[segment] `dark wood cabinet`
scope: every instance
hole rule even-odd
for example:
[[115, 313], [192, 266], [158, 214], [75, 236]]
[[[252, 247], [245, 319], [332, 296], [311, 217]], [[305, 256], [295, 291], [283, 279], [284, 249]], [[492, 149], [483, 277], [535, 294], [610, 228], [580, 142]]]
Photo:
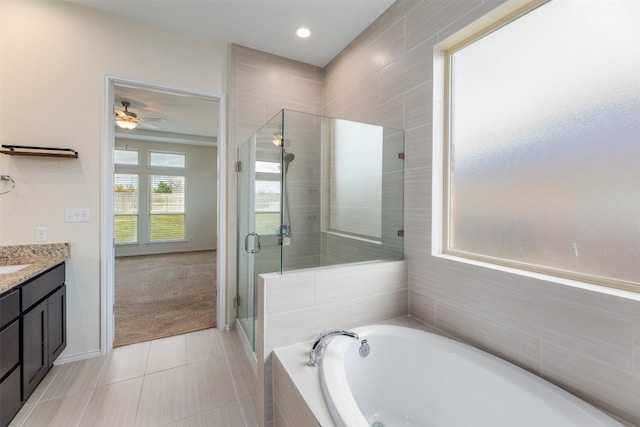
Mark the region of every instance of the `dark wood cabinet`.
[[66, 347], [66, 287], [64, 283], [65, 265], [62, 263], [27, 281], [21, 285], [0, 296], [0, 427], [6, 427], [52, 367], [55, 360]]
[[24, 314], [22, 318], [23, 328], [23, 340], [22, 344], [23, 354], [22, 366], [23, 400], [26, 401], [49, 370], [48, 349], [48, 301], [44, 300]]
[[54, 361], [66, 347], [66, 285], [57, 289], [47, 300], [48, 304], [48, 349], [49, 367], [52, 367]]
[[0, 383], [0, 425], [7, 426], [20, 409], [22, 405], [20, 390], [20, 370], [19, 367], [15, 369], [6, 377]]
[[20, 290], [11, 290], [0, 297], [0, 425], [4, 426], [8, 424], [21, 407], [22, 402], [21, 398], [20, 365]]

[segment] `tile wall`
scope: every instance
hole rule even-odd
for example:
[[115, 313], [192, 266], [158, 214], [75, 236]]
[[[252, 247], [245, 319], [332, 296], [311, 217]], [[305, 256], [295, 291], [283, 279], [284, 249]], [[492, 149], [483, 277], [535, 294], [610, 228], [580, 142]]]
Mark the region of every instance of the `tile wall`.
[[636, 425], [640, 425], [640, 302], [431, 257], [431, 248], [432, 56], [435, 44], [499, 5], [500, 1], [421, 1], [403, 0], [397, 2], [326, 67], [323, 94], [323, 114], [405, 129], [405, 256], [409, 264], [410, 313], [477, 346], [495, 353], [547, 378], [600, 407]]

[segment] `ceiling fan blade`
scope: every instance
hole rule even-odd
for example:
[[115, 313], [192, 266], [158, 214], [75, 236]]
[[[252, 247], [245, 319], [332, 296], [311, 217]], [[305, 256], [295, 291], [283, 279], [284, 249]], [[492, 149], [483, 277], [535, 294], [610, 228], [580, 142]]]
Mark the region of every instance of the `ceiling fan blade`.
[[158, 127], [143, 120], [143, 121], [138, 122], [138, 127], [142, 129], [148, 129], [153, 130], [158, 129]]
[[165, 122], [169, 121], [165, 118], [159, 117], [142, 117], [141, 120], [149, 122], [150, 121], [161, 121]]

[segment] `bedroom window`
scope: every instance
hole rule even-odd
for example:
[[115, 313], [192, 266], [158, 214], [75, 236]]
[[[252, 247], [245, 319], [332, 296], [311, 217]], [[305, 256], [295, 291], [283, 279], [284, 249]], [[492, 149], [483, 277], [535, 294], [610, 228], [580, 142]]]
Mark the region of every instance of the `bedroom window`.
[[149, 232], [149, 242], [156, 242], [179, 241], [185, 240], [185, 176], [149, 175], [150, 187]]
[[278, 232], [281, 218], [281, 177], [280, 164], [275, 162], [256, 161], [255, 204], [255, 224], [256, 232], [261, 235], [273, 235]]
[[640, 79], [640, 52], [636, 43], [640, 38], [640, 2], [620, 0], [589, 2], [554, 0], [547, 2], [533, 2], [522, 10], [510, 2], [495, 10], [483, 24], [473, 24], [436, 47], [434, 59], [434, 141], [442, 141], [442, 145], [434, 144], [434, 184], [434, 253], [633, 291], [640, 292], [640, 265], [636, 260], [640, 249]]
[[138, 242], [139, 190], [139, 178], [137, 174], [124, 174], [116, 173], [114, 176], [114, 244], [126, 244]]

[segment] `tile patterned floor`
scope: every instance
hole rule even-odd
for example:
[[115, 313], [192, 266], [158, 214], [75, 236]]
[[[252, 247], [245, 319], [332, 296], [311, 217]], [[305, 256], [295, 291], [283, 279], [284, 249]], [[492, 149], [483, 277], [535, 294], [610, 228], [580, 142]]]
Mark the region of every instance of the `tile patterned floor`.
[[74, 426], [108, 427], [149, 426], [194, 427], [198, 426], [253, 427], [257, 425], [254, 409], [255, 389], [255, 376], [247, 361], [236, 332], [224, 333], [213, 328], [181, 335], [115, 348], [110, 355], [54, 366], [12, 422], [9, 427]]

